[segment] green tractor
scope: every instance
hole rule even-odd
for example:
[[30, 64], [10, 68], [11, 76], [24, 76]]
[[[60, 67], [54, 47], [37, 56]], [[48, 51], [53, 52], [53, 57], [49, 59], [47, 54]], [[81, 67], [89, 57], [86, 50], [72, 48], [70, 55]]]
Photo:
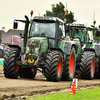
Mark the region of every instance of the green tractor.
[[99, 44], [95, 42], [94, 43], [93, 36], [93, 29], [89, 27], [85, 27], [84, 24], [66, 24], [66, 34], [71, 38], [73, 38], [73, 33], [75, 37], [75, 34], [74, 33], [75, 29], [78, 29], [82, 32], [80, 33], [84, 33], [86, 37], [85, 36], [84, 41], [79, 41], [79, 39], [73, 39], [73, 42], [77, 44], [78, 52], [77, 50], [76, 57], [76, 67], [75, 74], [76, 72], [76, 77], [84, 79], [87, 79], [100, 78], [99, 72], [100, 74], [99, 68], [100, 70], [99, 66], [100, 50], [100, 44]]
[[[34, 79], [37, 73], [37, 69], [38, 70], [43, 73], [43, 74], [47, 79], [49, 81], [71, 80], [74, 78], [76, 66], [76, 60], [75, 55], [77, 55], [78, 50], [77, 43], [68, 39], [65, 33], [65, 22], [60, 19], [56, 17], [45, 17], [37, 16], [30, 20], [29, 19], [27, 16], [25, 16], [26, 20], [15, 20], [14, 23], [14, 28], [17, 29], [18, 23], [19, 22], [25, 23], [24, 37], [21, 40], [20, 44], [18, 45], [9, 45], [9, 48], [5, 51], [4, 62], [4, 74], [6, 78], [18, 78], [18, 76], [25, 78], [32, 78]], [[94, 55], [94, 53], [91, 54]], [[30, 25], [30, 29], [29, 27]]]

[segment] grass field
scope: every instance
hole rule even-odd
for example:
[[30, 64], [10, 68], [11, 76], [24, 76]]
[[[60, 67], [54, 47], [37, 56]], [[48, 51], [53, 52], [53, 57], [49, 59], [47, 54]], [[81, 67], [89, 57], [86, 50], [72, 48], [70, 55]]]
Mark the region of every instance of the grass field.
[[94, 89], [84, 90], [80, 91], [76, 91], [76, 93], [77, 94], [73, 95], [68, 92], [64, 93], [59, 93], [51, 95], [49, 95], [38, 97], [31, 99], [26, 99], [29, 100], [100, 100], [100, 88], [98, 88]]

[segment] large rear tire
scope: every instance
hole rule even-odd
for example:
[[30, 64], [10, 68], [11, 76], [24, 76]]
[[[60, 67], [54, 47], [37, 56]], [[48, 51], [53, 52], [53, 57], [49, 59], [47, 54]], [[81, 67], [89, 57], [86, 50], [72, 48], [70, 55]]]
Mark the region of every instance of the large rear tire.
[[63, 81], [72, 80], [74, 77], [75, 73], [76, 61], [75, 54], [75, 50], [76, 49], [72, 48], [70, 54], [71, 55], [66, 56], [65, 60], [64, 61], [63, 71], [62, 78]]
[[63, 61], [62, 56], [62, 52], [58, 51], [50, 51], [52, 52], [48, 53], [46, 60], [46, 64], [45, 75], [47, 79], [47, 80], [52, 81], [60, 81], [61, 80], [62, 72], [63, 68], [62, 70], [63, 66], [62, 68], [62, 59]]
[[80, 65], [81, 65], [80, 68], [80, 73], [81, 71], [80, 75], [81, 73], [81, 78], [84, 79], [93, 79], [94, 78], [95, 64], [95, 53], [93, 52], [87, 51], [83, 53]]
[[19, 66], [17, 66], [15, 62], [17, 57], [19, 56], [20, 50], [17, 48], [9, 48], [5, 51], [4, 62], [4, 66], [3, 64], [4, 68], [4, 74], [6, 78], [16, 78], [14, 79], [18, 78]]

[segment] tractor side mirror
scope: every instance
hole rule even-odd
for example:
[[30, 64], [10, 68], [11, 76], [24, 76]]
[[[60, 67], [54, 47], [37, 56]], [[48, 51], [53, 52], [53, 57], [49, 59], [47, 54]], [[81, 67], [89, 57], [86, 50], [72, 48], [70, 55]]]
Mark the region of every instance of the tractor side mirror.
[[96, 36], [100, 36], [100, 31], [96, 31]]
[[65, 28], [65, 32], [69, 32], [69, 25], [66, 25]]
[[18, 22], [15, 22], [14, 20], [13, 29], [17, 29], [18, 27]]

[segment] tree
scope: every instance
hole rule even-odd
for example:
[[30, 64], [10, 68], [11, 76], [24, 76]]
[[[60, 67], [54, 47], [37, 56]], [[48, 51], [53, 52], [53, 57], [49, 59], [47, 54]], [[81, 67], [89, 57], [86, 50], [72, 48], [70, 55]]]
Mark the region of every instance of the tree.
[[[44, 16], [57, 17], [62, 19], [63, 21], [65, 18], [65, 9], [64, 11], [65, 7], [63, 4], [64, 3], [59, 2], [59, 4], [54, 4], [50, 5], [52, 6], [52, 11], [46, 10], [46, 14], [45, 12]], [[67, 16], [67, 22], [72, 23], [76, 21], [74, 18], [74, 13], [70, 11], [67, 11], [68, 15]]]

